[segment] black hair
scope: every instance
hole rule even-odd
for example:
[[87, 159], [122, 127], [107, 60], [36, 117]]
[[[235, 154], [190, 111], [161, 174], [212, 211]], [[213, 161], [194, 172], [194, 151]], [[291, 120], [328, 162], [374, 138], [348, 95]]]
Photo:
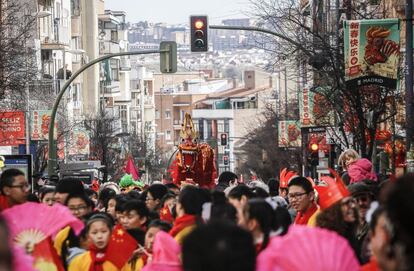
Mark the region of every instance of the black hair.
[[44, 186], [39, 189], [39, 197], [41, 201], [42, 201], [45, 195], [49, 193], [53, 193], [55, 192], [55, 188], [53, 187], [48, 186]]
[[213, 204], [223, 204], [227, 202], [227, 199], [224, 192], [215, 190], [214, 189], [211, 193], [211, 200]]
[[140, 200], [144, 201], [146, 199], [143, 197], [143, 193], [138, 192], [140, 191], [134, 190], [132, 190], [128, 192], [127, 195], [128, 198], [136, 200]]
[[263, 242], [261, 247], [261, 251], [266, 248], [268, 244], [270, 239], [270, 235], [271, 231], [275, 229], [275, 214], [273, 209], [271, 205], [263, 199], [258, 198], [249, 200], [243, 211], [245, 216], [249, 219], [255, 219], [259, 225], [262, 232], [264, 236], [263, 238]]
[[217, 221], [225, 221], [230, 223], [237, 224], [237, 210], [232, 204], [225, 202], [221, 203], [216, 203], [211, 206], [211, 211], [209, 223], [213, 223]]
[[86, 234], [89, 232], [91, 224], [96, 221], [103, 221], [106, 225], [107, 223], [108, 228], [112, 231], [112, 229], [114, 225], [114, 221], [112, 217], [108, 214], [104, 212], [94, 212], [87, 217], [85, 224], [85, 230]]
[[164, 185], [168, 188], [169, 192], [172, 192], [172, 189], [176, 189], [179, 190], [179, 188], [176, 184], [172, 183], [168, 183]]
[[27, 197], [27, 201], [30, 202], [34, 202], [39, 203], [40, 201], [37, 195], [33, 193], [29, 193]]
[[[107, 211], [109, 203], [110, 200], [113, 199], [116, 201], [116, 199], [117, 193], [116, 195], [115, 190], [113, 194], [111, 193], [105, 196], [105, 197], [102, 203], [103, 203], [103, 208], [104, 206], [105, 211]], [[112, 188], [111, 190], [113, 191]]]
[[242, 196], [246, 196], [249, 199], [254, 197], [254, 193], [252, 191], [248, 186], [244, 185], [239, 185], [231, 189], [228, 195], [228, 198], [232, 198], [234, 199], [241, 200]]
[[174, 200], [177, 196], [177, 195], [171, 192], [167, 192], [169, 193], [165, 194], [161, 200], [161, 206], [163, 206], [167, 200], [174, 198]]
[[288, 186], [288, 188], [292, 186], [299, 186], [303, 188], [306, 193], [309, 193], [313, 191], [313, 188], [311, 183], [307, 178], [303, 177], [299, 176], [301, 177], [296, 177], [290, 180]]
[[374, 211], [371, 217], [371, 220], [369, 226], [371, 231], [374, 232], [375, 232], [375, 228], [376, 226], [380, 216], [385, 213], [385, 208], [382, 206], [380, 206]]
[[171, 224], [165, 221], [158, 219], [154, 219], [156, 220], [153, 220], [149, 223], [148, 228], [154, 227], [158, 228], [163, 231], [165, 232], [169, 232], [171, 230], [172, 226]]
[[4, 193], [3, 192], [4, 187], [9, 187], [13, 185], [14, 179], [15, 177], [20, 176], [25, 176], [24, 173], [20, 170], [12, 168], [8, 169], [7, 169], [1, 173], [0, 180], [0, 192]]
[[125, 212], [136, 211], [139, 216], [148, 218], [150, 215], [150, 213], [146, 205], [143, 201], [137, 200], [133, 199], [135, 200], [130, 200], [125, 203], [123, 207], [124, 210], [122, 211]]
[[274, 230], [281, 230], [280, 234], [278, 235], [285, 235], [287, 232], [289, 228], [289, 227], [292, 223], [292, 219], [290, 214], [288, 210], [284, 207], [278, 206], [274, 211]]
[[392, 226], [391, 239], [391, 246], [396, 251], [395, 255], [398, 256], [399, 270], [414, 270], [414, 222], [412, 218], [414, 215], [414, 174], [411, 173], [399, 178], [390, 189], [388, 196], [385, 202], [385, 207], [388, 219]]
[[84, 201], [86, 205], [92, 209], [96, 208], [94, 203], [89, 197], [86, 193], [75, 193], [73, 194], [69, 194], [65, 201], [65, 206], [67, 206], [70, 200], [70, 199], [77, 198], [78, 198]]
[[115, 198], [116, 203], [115, 210], [117, 212], [122, 212], [124, 211], [124, 207], [128, 200], [128, 197], [126, 195], [122, 194], [118, 195], [116, 195]]
[[6, 238], [6, 240], [2, 240], [2, 241], [6, 241], [6, 246], [9, 248], [2, 251], [0, 256], [2, 260], [2, 264], [3, 263], [7, 266], [6, 270], [13, 270], [12, 265], [13, 267], [13, 255], [7, 239], [9, 236], [9, 229], [7, 223], [2, 215], [0, 215], [0, 231], [3, 231]]
[[218, 179], [218, 183], [223, 183], [228, 185], [230, 181], [232, 181], [239, 178], [238, 177], [235, 173], [229, 171], [225, 171], [221, 173]]
[[107, 202], [112, 198], [115, 198], [116, 194], [116, 191], [111, 188], [107, 187], [103, 189], [102, 189], [99, 194], [98, 200], [102, 202], [104, 206], [106, 204], [107, 206]]
[[279, 181], [274, 178], [270, 178], [267, 183], [267, 185], [269, 188], [269, 194], [271, 197], [278, 196], [279, 194]]
[[89, 196], [87, 197], [91, 197], [93, 195], [97, 196], [95, 197], [98, 198], [98, 193], [92, 189], [91, 188], [87, 188], [86, 190], [85, 188], [85, 193]]
[[221, 222], [216, 222], [200, 226], [195, 229], [184, 239], [182, 252], [183, 266], [184, 271], [254, 271], [255, 267], [256, 255], [251, 234], [237, 226], [233, 224]]
[[[161, 184], [153, 184], [147, 188], [147, 193], [151, 193], [151, 196], [155, 199], [153, 200], [157, 200], [157, 199], [161, 201], [162, 198], [168, 193], [168, 189], [165, 185]], [[147, 195], [148, 197], [148, 194]]]
[[193, 186], [186, 186], [180, 193], [178, 200], [178, 201], [181, 205], [185, 213], [191, 215], [201, 216], [202, 210], [202, 205], [206, 202], [208, 201], [205, 191]]
[[267, 191], [260, 187], [257, 186], [252, 188], [252, 192], [254, 193], [254, 198], [261, 198], [265, 199], [265, 198], [269, 197], [269, 193]]

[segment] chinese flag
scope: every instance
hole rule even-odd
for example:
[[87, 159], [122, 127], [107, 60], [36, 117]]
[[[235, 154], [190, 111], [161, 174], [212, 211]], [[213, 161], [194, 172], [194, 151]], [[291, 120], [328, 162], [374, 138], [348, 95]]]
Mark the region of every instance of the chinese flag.
[[168, 222], [172, 224], [174, 220], [173, 216], [172, 215], [170, 210], [166, 204], [163, 208], [161, 208], [160, 212], [159, 216], [160, 214], [160, 219], [164, 221]]
[[124, 169], [126, 173], [132, 175], [132, 176], [134, 180], [138, 180], [139, 179], [139, 175], [138, 171], [135, 166], [134, 163], [133, 159], [130, 155], [129, 157], [127, 163]]
[[41, 242], [35, 245], [32, 255], [34, 259], [34, 268], [39, 271], [47, 271], [51, 270], [64, 271], [63, 265], [55, 249], [52, 244], [51, 237], [45, 239]]
[[120, 269], [124, 266], [131, 256], [134, 250], [136, 250], [138, 245], [137, 241], [124, 229], [120, 225], [116, 225], [113, 230], [111, 238], [109, 242], [106, 255], [107, 255], [107, 260], [111, 262]]

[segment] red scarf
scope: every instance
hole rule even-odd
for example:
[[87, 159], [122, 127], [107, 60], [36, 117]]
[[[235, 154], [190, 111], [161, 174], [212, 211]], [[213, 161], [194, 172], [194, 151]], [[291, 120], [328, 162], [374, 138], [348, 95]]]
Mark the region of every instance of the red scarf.
[[305, 213], [298, 212], [298, 213], [295, 219], [294, 224], [301, 225], [307, 225], [308, 221], [310, 218], [317, 210], [318, 209], [316, 204], [315, 203], [311, 203], [313, 204], [305, 211]]
[[196, 224], [197, 217], [194, 215], [190, 215], [186, 214], [176, 219], [172, 228], [169, 233], [172, 237], [174, 237], [185, 228], [192, 225]]
[[106, 248], [104, 249], [99, 249], [93, 244], [91, 244], [89, 248], [90, 253], [92, 262], [91, 263], [89, 270], [90, 271], [104, 271], [103, 266], [104, 262], [106, 261], [106, 257], [105, 252], [106, 254]]

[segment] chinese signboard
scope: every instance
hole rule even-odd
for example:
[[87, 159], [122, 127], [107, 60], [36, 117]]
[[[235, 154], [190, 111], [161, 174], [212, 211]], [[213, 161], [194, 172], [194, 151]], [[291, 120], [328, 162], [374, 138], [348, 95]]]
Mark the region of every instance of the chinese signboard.
[[279, 121], [278, 126], [278, 143], [279, 147], [283, 148], [300, 147], [301, 147], [301, 131], [300, 126], [298, 121], [292, 120], [294, 121]]
[[80, 130], [74, 130], [71, 135], [71, 140], [70, 138], [71, 145], [69, 149], [69, 155], [89, 155], [90, 148], [90, 144], [89, 135], [86, 131]]
[[399, 48], [400, 40], [399, 19], [383, 19], [379, 20], [353, 20], [345, 22], [345, 44], [345, 76], [346, 84], [349, 88], [372, 84], [391, 88], [395, 88], [397, 84], [398, 67], [400, 46]]
[[[51, 110], [36, 110], [32, 112], [31, 127], [31, 140], [48, 140], [49, 124], [50, 124], [51, 114]], [[56, 132], [54, 134], [56, 141], [57, 136]], [[56, 130], [57, 126], [56, 122], [55, 125], [55, 130]]]
[[0, 112], [0, 146], [17, 146], [20, 144], [25, 144], [25, 117], [24, 112], [20, 111], [15, 111], [13, 112]]
[[301, 127], [306, 127], [313, 126], [315, 125], [314, 106], [314, 99], [315, 93], [311, 92], [309, 88], [305, 87], [299, 94], [300, 120]]

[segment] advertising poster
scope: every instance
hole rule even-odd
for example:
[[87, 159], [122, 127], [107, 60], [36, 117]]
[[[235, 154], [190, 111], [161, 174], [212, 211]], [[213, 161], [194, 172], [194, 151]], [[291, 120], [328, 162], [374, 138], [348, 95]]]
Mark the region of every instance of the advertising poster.
[[15, 111], [11, 112], [0, 112], [0, 146], [17, 146], [20, 144], [25, 144], [25, 116], [23, 111]]
[[[51, 110], [35, 110], [32, 112], [31, 125], [31, 140], [48, 140], [48, 135], [51, 116]], [[54, 135], [56, 141], [57, 138], [57, 125], [55, 122], [55, 130]]]
[[396, 88], [397, 84], [399, 62], [400, 50], [400, 32], [398, 19], [382, 19], [378, 20], [355, 20], [345, 21], [344, 26], [344, 44], [345, 66], [345, 80], [348, 88], [353, 88], [365, 85], [376, 85], [391, 88]]
[[278, 126], [278, 144], [280, 148], [292, 148], [301, 147], [301, 130], [299, 122], [300, 121], [292, 120], [288, 121], [279, 121]]
[[69, 149], [69, 155], [73, 156], [74, 155], [89, 155], [90, 147], [90, 142], [89, 135], [86, 131], [82, 130], [74, 130], [71, 134], [71, 140], [70, 138], [71, 145]]

